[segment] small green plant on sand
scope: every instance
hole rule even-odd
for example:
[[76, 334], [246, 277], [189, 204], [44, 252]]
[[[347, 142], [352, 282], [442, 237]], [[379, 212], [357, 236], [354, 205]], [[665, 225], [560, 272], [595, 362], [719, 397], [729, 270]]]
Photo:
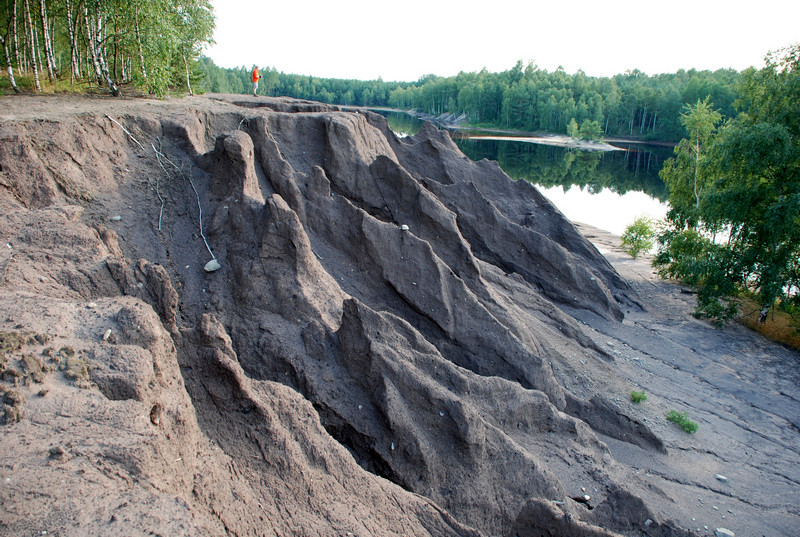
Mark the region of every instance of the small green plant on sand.
[[630, 398], [632, 402], [637, 404], [647, 400], [647, 397], [644, 390], [643, 390], [639, 392], [635, 391], [631, 391]]
[[676, 424], [684, 431], [691, 434], [696, 432], [698, 429], [698, 424], [690, 420], [687, 416], [686, 412], [678, 412], [674, 410], [670, 410], [666, 417], [667, 420]]
[[625, 230], [621, 237], [622, 249], [634, 258], [638, 256], [641, 251], [647, 252], [653, 248], [654, 244], [655, 234], [656, 234], [653, 221], [649, 218], [645, 216], [638, 216]]

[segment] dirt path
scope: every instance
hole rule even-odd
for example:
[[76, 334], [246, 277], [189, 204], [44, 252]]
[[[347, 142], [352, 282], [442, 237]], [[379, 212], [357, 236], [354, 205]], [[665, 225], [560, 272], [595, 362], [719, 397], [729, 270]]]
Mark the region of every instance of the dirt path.
[[[622, 276], [632, 283], [647, 309], [643, 312], [630, 311], [622, 325], [605, 321], [584, 312], [571, 312], [592, 328], [597, 342], [606, 345], [617, 358], [618, 373], [647, 393], [647, 401], [637, 406], [622, 400], [667, 442], [668, 455], [658, 455], [610, 438], [604, 438], [618, 461], [636, 468], [657, 487], [663, 490], [685, 515], [683, 525], [709, 535], [718, 527], [730, 528], [738, 535], [790, 535], [800, 515], [800, 471], [800, 354], [773, 343], [734, 322], [720, 330], [691, 316], [696, 298], [688, 289], [656, 277], [647, 256], [634, 260], [620, 250], [618, 237], [589, 226], [578, 225], [579, 230], [599, 248]], [[671, 408], [685, 413], [700, 425], [697, 433], [689, 436], [663, 417]]]

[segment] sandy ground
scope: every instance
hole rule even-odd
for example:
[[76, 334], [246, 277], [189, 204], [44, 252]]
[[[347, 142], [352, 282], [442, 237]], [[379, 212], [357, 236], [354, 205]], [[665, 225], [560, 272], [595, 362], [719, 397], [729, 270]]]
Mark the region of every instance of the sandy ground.
[[523, 137], [497, 136], [469, 136], [470, 139], [477, 140], [513, 141], [539, 144], [571, 148], [576, 148], [588, 151], [612, 151], [625, 150], [608, 143], [586, 140], [580, 140], [568, 136], [556, 135], [550, 136]]
[[[629, 382], [631, 389], [646, 390], [648, 400], [635, 406], [624, 392], [613, 398], [626, 412], [647, 424], [667, 445], [666, 455], [603, 436], [618, 464], [633, 468], [654, 487], [652, 497], [661, 502], [661, 514], [702, 535], [713, 535], [716, 528], [728, 528], [740, 536], [796, 536], [800, 511], [800, 355], [733, 323], [720, 330], [691, 316], [696, 298], [688, 289], [655, 276], [647, 257], [634, 260], [619, 249], [618, 237], [578, 223], [579, 230], [596, 245], [614, 267], [635, 288], [645, 308], [628, 310], [623, 323], [604, 319], [584, 309], [567, 312], [585, 324], [585, 328], [598, 345], [614, 357], [614, 372]], [[83, 115], [101, 117], [113, 107], [114, 118], [143, 106], [176, 115], [202, 102], [210, 111], [224, 106], [198, 97], [172, 101], [142, 100], [113, 100], [103, 96], [75, 99], [46, 96], [23, 100], [11, 97], [0, 99], [0, 122], [9, 119], [37, 121], [44, 117]], [[699, 430], [691, 436], [665, 420], [665, 414], [672, 409], [685, 413], [699, 424]], [[587, 375], [596, 373], [587, 365]]]
[[[785, 530], [793, 525], [800, 513], [798, 461], [800, 463], [800, 354], [773, 343], [734, 322], [720, 329], [692, 316], [696, 297], [687, 288], [657, 277], [647, 255], [634, 260], [620, 249], [618, 236], [578, 223], [579, 230], [596, 245], [622, 276], [634, 285], [647, 311], [629, 311], [621, 328], [584, 312], [571, 312], [594, 330], [594, 337], [617, 357], [617, 372], [647, 394], [648, 400], [638, 406], [624, 400], [667, 444], [668, 454], [662, 457], [610, 438], [603, 438], [618, 461], [633, 467], [670, 495], [670, 501], [680, 506], [686, 517], [680, 522], [702, 534], [713, 535], [714, 529], [725, 526], [739, 535], [791, 535]], [[685, 413], [700, 426], [696, 434], [688, 435], [664, 418], [670, 409]]]

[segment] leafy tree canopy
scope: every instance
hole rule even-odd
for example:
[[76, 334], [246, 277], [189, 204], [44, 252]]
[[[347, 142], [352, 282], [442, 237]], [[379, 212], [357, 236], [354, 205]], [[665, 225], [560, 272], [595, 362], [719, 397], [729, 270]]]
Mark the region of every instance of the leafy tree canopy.
[[744, 71], [737, 102], [741, 112], [736, 118], [728, 120], [715, 132], [718, 117], [707, 100], [686, 110], [684, 121], [693, 136], [675, 148], [675, 157], [662, 169], [662, 177], [670, 188], [670, 229], [661, 237], [662, 247], [656, 261], [663, 273], [684, 278], [700, 287], [698, 313], [723, 320], [736, 313], [734, 297], [743, 290], [754, 292], [762, 306], [762, 318], [778, 301], [797, 304], [800, 285], [800, 44], [768, 55], [765, 69]]
[[42, 83], [45, 72], [52, 87], [68, 77], [72, 84], [90, 81], [109, 88], [112, 93], [117, 94], [121, 83], [132, 83], [156, 95], [163, 95], [172, 87], [192, 92], [192, 81], [198, 81], [197, 61], [203, 44], [211, 42], [214, 26], [213, 11], [209, 0], [39, 0], [2, 0], [4, 7], [0, 12], [0, 43], [12, 88], [18, 89], [14, 74], [38, 91], [42, 91]]

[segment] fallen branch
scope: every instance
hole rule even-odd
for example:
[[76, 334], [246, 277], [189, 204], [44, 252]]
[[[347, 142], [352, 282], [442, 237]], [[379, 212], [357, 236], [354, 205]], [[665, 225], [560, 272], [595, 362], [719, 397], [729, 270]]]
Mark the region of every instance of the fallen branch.
[[[203, 221], [202, 208], [200, 196], [190, 175], [184, 174], [183, 170], [174, 163], [151, 142], [151, 146], [156, 156], [158, 163], [168, 178], [172, 176], [164, 165], [165, 162], [171, 165], [179, 175], [189, 182], [197, 200], [198, 210], [199, 232], [207, 249], [213, 260], [217, 259], [210, 246], [203, 230]], [[157, 179], [154, 189], [161, 203], [158, 224], [158, 230], [161, 231], [165, 201], [160, 192], [160, 184]], [[145, 147], [121, 124], [106, 114], [106, 117], [121, 128], [143, 151], [146, 151]]]
[[209, 253], [214, 260], [217, 259], [213, 252], [203, 231], [203, 221], [202, 208], [200, 196], [190, 175], [184, 174], [183, 170], [170, 160], [169, 158], [156, 148], [154, 144], [151, 145], [156, 154], [159, 163], [166, 172], [162, 162], [162, 159], [173, 167], [174, 167], [178, 174], [180, 175], [189, 182], [197, 200], [198, 210], [199, 232]]
[[145, 147], [122, 125], [107, 114], [106, 113], [106, 117], [121, 128], [143, 151], [146, 151]]

